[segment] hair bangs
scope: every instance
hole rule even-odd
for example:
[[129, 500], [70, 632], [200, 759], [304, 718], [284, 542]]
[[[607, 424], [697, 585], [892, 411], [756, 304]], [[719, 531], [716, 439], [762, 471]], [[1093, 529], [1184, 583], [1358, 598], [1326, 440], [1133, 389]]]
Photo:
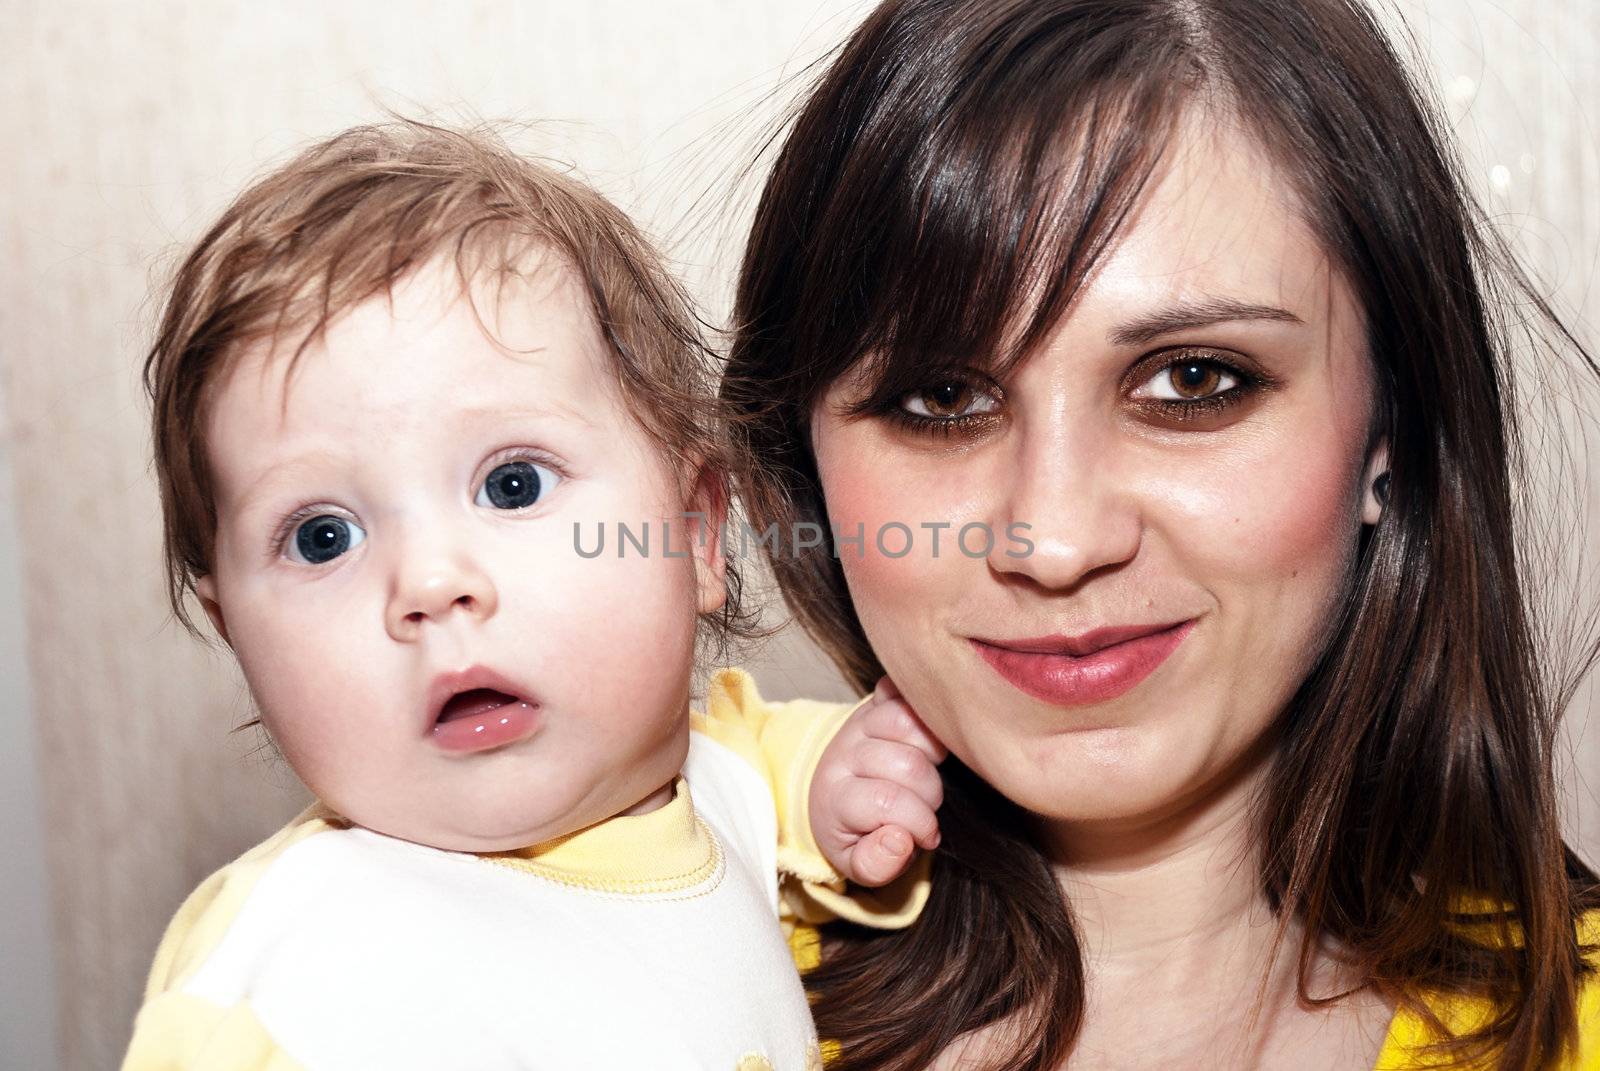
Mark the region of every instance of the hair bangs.
[[[1171, 141], [1178, 117], [1197, 80], [1169, 76], [1186, 61], [1180, 54], [1143, 62], [1147, 77], [1130, 80], [1110, 46], [1064, 54], [1047, 35], [1005, 36], [998, 32], [972, 46], [970, 64], [939, 87], [905, 87], [902, 101], [885, 100], [879, 120], [885, 140], [915, 128], [897, 115], [911, 103], [930, 114], [931, 136], [906, 141], [889, 188], [875, 191], [874, 222], [841, 257], [836, 269], [861, 282], [860, 310], [833, 345], [820, 348], [838, 359], [823, 381], [853, 369], [863, 386], [847, 410], [858, 414], [890, 408], [902, 396], [941, 378], [975, 370], [1001, 378], [1028, 354], [1059, 321], [1139, 200]], [[867, 205], [852, 202], [835, 208], [860, 221]], [[868, 121], [862, 134], [871, 140], [874, 124]]]

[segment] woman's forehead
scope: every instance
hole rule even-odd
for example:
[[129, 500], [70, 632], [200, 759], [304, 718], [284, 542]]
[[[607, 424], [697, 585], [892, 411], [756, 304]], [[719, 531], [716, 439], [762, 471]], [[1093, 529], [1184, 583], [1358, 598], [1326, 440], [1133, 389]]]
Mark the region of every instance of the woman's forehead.
[[[1176, 129], [1146, 187], [1088, 277], [1069, 314], [1107, 320], [1108, 324], [1144, 320], [1163, 307], [1233, 306], [1283, 320], [1285, 314], [1309, 325], [1324, 322], [1354, 300], [1312, 223], [1296, 184], [1247, 130], [1208, 109], [1191, 109]], [[1138, 333], [1123, 326], [1108, 326], [1108, 335], [1125, 339]]]

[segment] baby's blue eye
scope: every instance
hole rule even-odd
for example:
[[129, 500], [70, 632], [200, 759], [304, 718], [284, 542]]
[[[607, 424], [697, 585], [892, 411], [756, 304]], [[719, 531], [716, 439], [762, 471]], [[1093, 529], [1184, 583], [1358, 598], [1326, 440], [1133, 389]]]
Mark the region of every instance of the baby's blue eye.
[[309, 564], [323, 564], [338, 557], [362, 542], [366, 537], [364, 530], [346, 518], [332, 515], [317, 515], [300, 524], [294, 532], [289, 545], [289, 558]]
[[558, 477], [548, 469], [528, 461], [518, 460], [499, 465], [490, 472], [480, 489], [475, 500], [475, 504], [505, 510], [522, 509], [532, 505], [556, 484]]

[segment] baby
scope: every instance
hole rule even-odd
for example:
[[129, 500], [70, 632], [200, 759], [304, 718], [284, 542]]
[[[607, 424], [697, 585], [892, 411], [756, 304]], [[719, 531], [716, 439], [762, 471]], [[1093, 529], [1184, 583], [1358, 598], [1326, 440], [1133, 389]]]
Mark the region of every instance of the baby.
[[206, 880], [183, 904], [158, 948], [124, 1069], [745, 1069], [820, 1068], [816, 1037], [780, 922], [841, 916], [880, 928], [907, 925], [927, 893], [925, 854], [936, 842], [940, 747], [888, 687], [854, 704], [766, 703], [743, 671], [713, 673], [703, 714], [688, 702], [698, 640], [725, 640], [741, 630], [737, 574], [723, 538], [728, 467], [711, 413], [707, 365], [687, 302], [637, 230], [598, 193], [474, 134], [403, 123], [351, 130], [310, 149], [241, 194], [180, 266], [147, 365], [171, 591], [180, 618], [191, 591], [238, 660], [267, 732], [318, 802], [276, 834]]

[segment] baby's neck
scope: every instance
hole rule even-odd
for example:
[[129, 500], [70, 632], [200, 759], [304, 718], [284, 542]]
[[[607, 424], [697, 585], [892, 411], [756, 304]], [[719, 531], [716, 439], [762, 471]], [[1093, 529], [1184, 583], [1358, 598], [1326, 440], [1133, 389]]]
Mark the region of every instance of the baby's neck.
[[641, 815], [656, 810], [665, 805], [672, 799], [675, 779], [670, 779], [665, 783], [631, 806], [619, 812], [616, 817]]

